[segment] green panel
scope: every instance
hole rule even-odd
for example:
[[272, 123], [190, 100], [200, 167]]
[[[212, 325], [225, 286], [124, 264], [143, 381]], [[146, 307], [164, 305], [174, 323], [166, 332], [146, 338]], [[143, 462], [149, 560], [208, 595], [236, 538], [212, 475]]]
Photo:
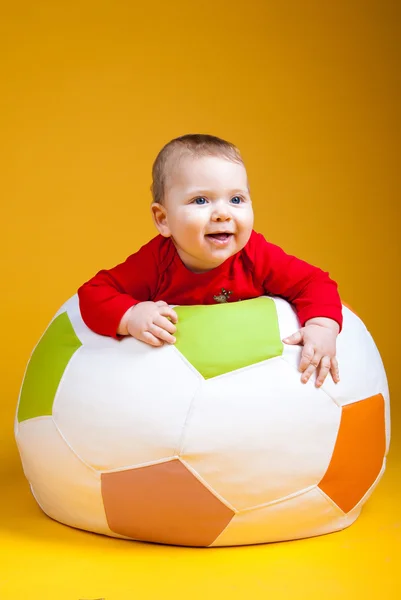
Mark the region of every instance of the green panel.
[[176, 335], [176, 347], [197, 370], [207, 379], [271, 358], [282, 355], [283, 347], [280, 336], [277, 313], [274, 301], [265, 297], [261, 297], [245, 301], [212, 305], [181, 306], [175, 308], [179, 318]]
[[51, 415], [55, 395], [62, 376], [69, 361], [78, 348], [82, 345], [76, 335], [66, 312], [64, 312], [54, 319], [46, 331], [33, 353], [28, 366], [22, 387], [18, 415], [18, 422], [40, 416]]

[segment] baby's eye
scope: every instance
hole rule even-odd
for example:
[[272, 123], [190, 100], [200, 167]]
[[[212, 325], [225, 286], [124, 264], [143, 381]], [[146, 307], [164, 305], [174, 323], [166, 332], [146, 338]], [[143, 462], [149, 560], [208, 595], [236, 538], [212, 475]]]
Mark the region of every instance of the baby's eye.
[[206, 198], [202, 197], [197, 197], [199, 198], [195, 198], [194, 201], [195, 204], [202, 205], [206, 204], [207, 201]]
[[235, 197], [231, 198], [231, 202], [234, 204], [239, 204], [244, 200], [239, 196], [233, 196]]

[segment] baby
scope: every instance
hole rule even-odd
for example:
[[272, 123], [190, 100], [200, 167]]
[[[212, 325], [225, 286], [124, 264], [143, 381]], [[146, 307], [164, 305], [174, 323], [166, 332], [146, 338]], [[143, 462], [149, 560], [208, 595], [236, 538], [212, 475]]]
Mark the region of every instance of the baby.
[[304, 384], [316, 370], [316, 386], [321, 387], [329, 371], [335, 383], [340, 380], [336, 355], [336, 338], [342, 327], [342, 307], [335, 282], [323, 271], [286, 253], [253, 230], [254, 218], [246, 170], [239, 151], [233, 144], [211, 135], [193, 134], [174, 139], [163, 147], [153, 164], [152, 203], [151, 210], [154, 223], [160, 234], [120, 264], [109, 270], [102, 270], [78, 289], [82, 318], [92, 331], [119, 339], [123, 336], [130, 335], [152, 346], [175, 342], [177, 314], [169, 305], [211, 304], [224, 301], [233, 302], [265, 295], [281, 296], [292, 304], [297, 313], [302, 328], [282, 341], [287, 344], [301, 344], [303, 348], [299, 369]]

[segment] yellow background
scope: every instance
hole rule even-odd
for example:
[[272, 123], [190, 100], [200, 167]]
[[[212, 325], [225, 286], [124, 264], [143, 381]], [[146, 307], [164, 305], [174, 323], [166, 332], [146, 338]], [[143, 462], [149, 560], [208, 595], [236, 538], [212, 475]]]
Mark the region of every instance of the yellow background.
[[[400, 367], [399, 363], [400, 313], [400, 5], [395, 1], [307, 1], [231, 0], [179, 1], [63, 0], [16, 1], [2, 7], [0, 23], [1, 92], [0, 96], [1, 166], [1, 308], [2, 326], [0, 452], [0, 596], [6, 600], [17, 598], [68, 600], [84, 598], [255, 598], [401, 598], [400, 569]], [[285, 250], [325, 269], [338, 281], [342, 297], [361, 316], [376, 341], [388, 374], [392, 402], [393, 438], [387, 473], [358, 521], [347, 531], [311, 540], [254, 547], [213, 550], [180, 549], [118, 541], [71, 529], [47, 519], [35, 505], [21, 470], [12, 430], [18, 391], [30, 352], [55, 311], [93, 272], [119, 262], [155, 234], [149, 214], [151, 165], [159, 148], [171, 138], [189, 132], [207, 132], [226, 138], [239, 145], [247, 164], [256, 215], [256, 228]]]

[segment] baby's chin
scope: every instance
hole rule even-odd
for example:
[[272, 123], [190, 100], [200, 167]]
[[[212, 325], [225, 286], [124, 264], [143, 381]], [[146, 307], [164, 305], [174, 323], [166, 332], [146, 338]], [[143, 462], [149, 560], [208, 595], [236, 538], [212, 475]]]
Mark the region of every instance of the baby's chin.
[[197, 261], [193, 263], [189, 263], [186, 265], [188, 269], [195, 273], [201, 273], [210, 271], [217, 268], [222, 264], [229, 258], [230, 258], [231, 254], [230, 255], [217, 257], [216, 256]]
[[197, 252], [194, 248], [186, 250], [175, 243], [177, 251], [182, 261], [187, 269], [195, 273], [200, 273], [209, 271], [217, 268], [232, 256], [236, 254], [239, 251], [235, 244], [222, 245], [211, 243], [206, 240], [204, 240]]

